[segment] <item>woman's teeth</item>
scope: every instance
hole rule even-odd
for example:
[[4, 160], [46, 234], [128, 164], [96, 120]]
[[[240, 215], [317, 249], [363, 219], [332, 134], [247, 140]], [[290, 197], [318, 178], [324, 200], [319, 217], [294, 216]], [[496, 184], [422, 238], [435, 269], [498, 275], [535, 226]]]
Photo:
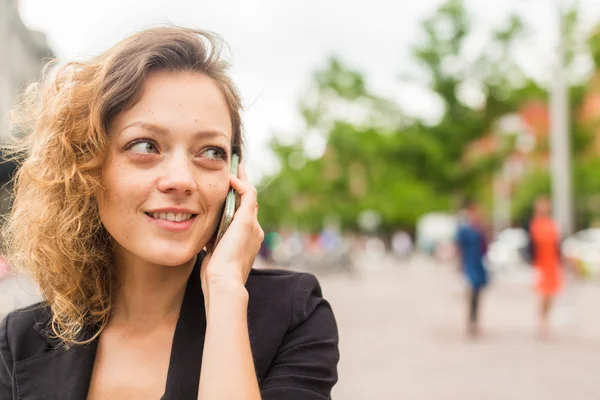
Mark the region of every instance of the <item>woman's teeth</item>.
[[179, 222], [186, 221], [192, 218], [193, 214], [177, 213], [164, 213], [160, 212], [162, 213], [147, 213], [151, 216], [156, 219], [161, 219], [175, 222]]

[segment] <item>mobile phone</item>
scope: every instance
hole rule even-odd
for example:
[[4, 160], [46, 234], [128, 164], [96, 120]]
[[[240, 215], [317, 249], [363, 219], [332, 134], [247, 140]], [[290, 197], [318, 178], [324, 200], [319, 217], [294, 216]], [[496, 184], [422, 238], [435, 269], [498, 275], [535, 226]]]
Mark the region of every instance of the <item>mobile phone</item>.
[[[239, 202], [239, 195], [231, 186], [226, 197], [215, 241], [215, 246], [217, 245], [231, 223], [235, 212]], [[235, 176], [238, 176], [239, 154], [233, 153], [231, 158], [230, 173]]]

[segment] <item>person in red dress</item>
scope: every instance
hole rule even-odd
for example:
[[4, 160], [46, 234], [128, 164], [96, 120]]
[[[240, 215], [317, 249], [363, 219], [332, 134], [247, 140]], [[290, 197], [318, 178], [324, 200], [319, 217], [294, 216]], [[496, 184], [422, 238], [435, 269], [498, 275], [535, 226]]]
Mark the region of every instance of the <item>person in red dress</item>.
[[537, 199], [535, 205], [534, 216], [530, 224], [530, 235], [533, 247], [533, 264], [537, 271], [537, 276], [536, 289], [541, 298], [539, 329], [540, 336], [546, 336], [549, 332], [549, 318], [552, 306], [553, 300], [561, 289], [563, 279], [561, 269], [560, 240], [560, 233], [557, 225], [551, 216], [552, 207], [549, 198], [544, 196]]

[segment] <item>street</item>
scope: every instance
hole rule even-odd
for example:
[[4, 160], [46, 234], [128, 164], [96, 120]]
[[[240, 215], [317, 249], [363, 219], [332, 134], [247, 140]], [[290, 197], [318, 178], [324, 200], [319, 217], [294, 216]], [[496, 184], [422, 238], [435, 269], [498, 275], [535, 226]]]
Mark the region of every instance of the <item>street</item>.
[[600, 399], [600, 325], [597, 308], [600, 303], [600, 285], [582, 285], [569, 292], [556, 308], [555, 333], [551, 339], [541, 340], [535, 336], [535, 298], [529, 287], [529, 271], [519, 271], [508, 276], [498, 276], [485, 295], [482, 311], [483, 336], [476, 340], [469, 340], [465, 334], [466, 297], [460, 281], [451, 267], [438, 265], [420, 258], [408, 263], [376, 262], [364, 266], [361, 279], [351, 279], [338, 276], [324, 276], [320, 278], [325, 296], [333, 306], [339, 325], [341, 354], [339, 383], [334, 389], [333, 398], [347, 400], [380, 399], [499, 399]]
[[[337, 400], [405, 399], [496, 400], [512, 399], [535, 400], [572, 399], [583, 400], [600, 398], [600, 320], [596, 310], [600, 302], [600, 284], [573, 285], [557, 306], [554, 320], [555, 332], [551, 339], [541, 340], [535, 337], [536, 298], [530, 289], [530, 271], [525, 270], [494, 277], [493, 284], [485, 294], [482, 312], [482, 338], [469, 340], [465, 334], [465, 296], [461, 281], [451, 266], [436, 264], [421, 256], [406, 262], [399, 262], [388, 259], [365, 259], [360, 264], [360, 273], [354, 277], [342, 274], [319, 275], [324, 294], [332, 305], [339, 325], [341, 357], [339, 368], [340, 381], [334, 389], [333, 398]], [[35, 301], [34, 290], [25, 280], [11, 278], [0, 283], [0, 313]]]

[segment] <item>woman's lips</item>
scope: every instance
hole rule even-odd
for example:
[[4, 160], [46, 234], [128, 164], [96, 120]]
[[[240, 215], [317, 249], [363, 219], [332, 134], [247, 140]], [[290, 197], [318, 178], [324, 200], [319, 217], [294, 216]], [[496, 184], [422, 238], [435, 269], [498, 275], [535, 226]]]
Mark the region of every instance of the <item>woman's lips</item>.
[[150, 222], [156, 224], [159, 228], [164, 229], [170, 231], [184, 231], [190, 228], [194, 221], [196, 217], [194, 214], [190, 219], [183, 221], [178, 222], [174, 221], [166, 220], [168, 219], [155, 218], [150, 215], [146, 213], [146, 215]]

